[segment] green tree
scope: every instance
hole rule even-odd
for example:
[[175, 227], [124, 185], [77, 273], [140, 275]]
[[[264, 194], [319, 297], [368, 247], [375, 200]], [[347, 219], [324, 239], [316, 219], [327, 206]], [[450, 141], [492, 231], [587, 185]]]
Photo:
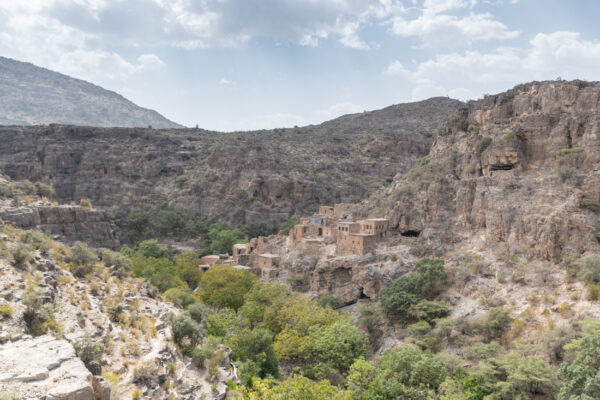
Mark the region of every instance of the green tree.
[[210, 241], [210, 251], [216, 254], [222, 254], [231, 252], [231, 250], [234, 244], [245, 243], [249, 240], [240, 229], [227, 229], [219, 224], [212, 224], [208, 231], [207, 236]]
[[[265, 329], [253, 329], [255, 330], [245, 329], [240, 330], [225, 340], [225, 344], [232, 349], [234, 360], [245, 362], [246, 361], [252, 361], [258, 366], [259, 370], [258, 376], [262, 378], [269, 377], [276, 378], [280, 378], [279, 367], [279, 363], [273, 347], [273, 336], [271, 332]], [[244, 379], [248, 380], [249, 376]]]
[[176, 344], [184, 349], [184, 350], [189, 351], [200, 342], [204, 335], [204, 331], [201, 325], [191, 317], [189, 313], [185, 312], [177, 316], [171, 315], [169, 319], [172, 331], [173, 339]]
[[485, 322], [485, 327], [488, 337], [492, 338], [497, 338], [503, 335], [509, 327], [510, 323], [510, 317], [507, 311], [500, 307], [498, 307], [490, 310], [487, 315]]
[[266, 380], [258, 379], [253, 380], [251, 388], [242, 388], [243, 397], [247, 400], [322, 400], [326, 399], [331, 400], [351, 400], [351, 393], [337, 388], [325, 380], [318, 382], [313, 381], [303, 376], [295, 375], [280, 383], [267, 379]]
[[282, 300], [290, 295], [290, 290], [285, 286], [273, 283], [272, 283], [254, 285], [250, 291], [245, 294], [244, 299], [244, 304], [239, 311], [242, 316], [248, 319], [249, 322], [254, 326], [263, 321], [265, 310], [272, 305], [275, 300]]
[[376, 367], [371, 363], [363, 359], [365, 358], [358, 358], [352, 365], [349, 370], [347, 378], [347, 386], [354, 396], [357, 397], [363, 395], [369, 388], [372, 383], [375, 379], [377, 374]]
[[200, 286], [199, 297], [204, 303], [218, 307], [228, 307], [237, 311], [244, 303], [244, 296], [257, 284], [257, 279], [255, 275], [247, 271], [235, 269], [229, 266], [222, 266], [218, 265], [213, 267], [202, 275], [199, 286]]
[[311, 363], [320, 362], [340, 372], [345, 373], [357, 358], [367, 356], [369, 349], [368, 342], [361, 332], [357, 327], [345, 320], [341, 320], [330, 325], [310, 327], [308, 335], [302, 346], [301, 351], [306, 360]]
[[194, 253], [188, 252], [175, 256], [175, 269], [179, 277], [186, 283], [189, 288], [193, 290], [197, 287], [200, 280], [202, 274], [198, 266], [200, 263], [199, 259]]
[[586, 335], [581, 339], [572, 342], [566, 348], [576, 349], [576, 357], [570, 364], [566, 363], [561, 364], [559, 371], [559, 377], [563, 383], [558, 396], [558, 400], [588, 400], [600, 398], [600, 333], [599, 331]]

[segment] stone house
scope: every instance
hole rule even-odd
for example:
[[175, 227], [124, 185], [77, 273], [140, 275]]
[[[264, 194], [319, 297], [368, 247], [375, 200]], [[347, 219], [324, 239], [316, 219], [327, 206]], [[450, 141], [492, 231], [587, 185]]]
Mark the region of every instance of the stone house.
[[336, 255], [348, 255], [352, 254], [363, 255], [367, 254], [375, 249], [378, 237], [377, 235], [361, 233], [342, 233], [339, 238], [336, 248]]
[[383, 238], [386, 234], [388, 230], [388, 220], [384, 218], [370, 218], [372, 219], [367, 219], [359, 221], [361, 228], [361, 233], [371, 235], [375, 235], [379, 238]]
[[254, 259], [252, 265], [257, 267], [261, 269], [266, 268], [274, 268], [279, 267], [280, 257], [277, 255], [269, 253], [262, 254], [258, 254]]
[[201, 263], [207, 265], [212, 265], [218, 263], [221, 259], [222, 258], [218, 255], [208, 255], [201, 258]]

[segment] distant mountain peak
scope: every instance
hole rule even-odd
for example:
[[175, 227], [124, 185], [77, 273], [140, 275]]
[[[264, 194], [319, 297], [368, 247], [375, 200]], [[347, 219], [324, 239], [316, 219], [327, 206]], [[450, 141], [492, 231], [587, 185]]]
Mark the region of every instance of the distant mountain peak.
[[106, 127], [134, 127], [177, 128], [182, 126], [167, 119], [156, 111], [140, 107], [117, 93], [102, 88], [94, 84], [27, 63], [0, 56], [0, 125], [38, 125], [54, 123]]

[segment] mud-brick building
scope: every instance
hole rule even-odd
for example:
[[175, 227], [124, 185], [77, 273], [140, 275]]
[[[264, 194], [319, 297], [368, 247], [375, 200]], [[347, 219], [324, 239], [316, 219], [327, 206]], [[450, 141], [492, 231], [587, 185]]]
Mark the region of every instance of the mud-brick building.
[[372, 219], [367, 219], [359, 221], [361, 228], [361, 233], [371, 235], [375, 235], [379, 238], [383, 238], [388, 231], [388, 220], [384, 218], [370, 218]]
[[364, 255], [374, 250], [379, 236], [375, 235], [362, 233], [349, 233], [347, 234], [343, 234], [337, 242], [336, 251], [336, 255], [352, 255], [350, 254]]
[[262, 254], [257, 254], [253, 261], [252, 260], [252, 265], [261, 269], [266, 268], [275, 268], [279, 267], [280, 261], [280, 257], [277, 255], [269, 253], [264, 253]]

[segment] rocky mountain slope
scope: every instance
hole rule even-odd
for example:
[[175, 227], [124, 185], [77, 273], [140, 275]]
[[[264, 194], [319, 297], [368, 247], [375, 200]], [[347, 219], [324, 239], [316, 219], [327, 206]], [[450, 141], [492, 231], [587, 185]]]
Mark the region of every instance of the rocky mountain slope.
[[[156, 289], [119, 271], [119, 255], [103, 250], [103, 260], [84, 246], [67, 247], [38, 232], [19, 230], [5, 224], [2, 228], [2, 247], [0, 254], [0, 395], [7, 396], [9, 392], [21, 399], [103, 400], [133, 398], [156, 399], [174, 398], [185, 399], [223, 399], [231, 382], [238, 381], [230, 361], [231, 351], [225, 348], [217, 350], [216, 364], [196, 366], [175, 347], [168, 319], [170, 313], [178, 314], [180, 310], [157, 295]], [[83, 256], [88, 258], [85, 275], [74, 266], [85, 266], [74, 259]]]
[[483, 239], [495, 243], [504, 243], [511, 247], [527, 247], [541, 259], [556, 261], [571, 253], [582, 253], [600, 250], [596, 234], [600, 229], [600, 222], [597, 214], [600, 197], [598, 179], [600, 139], [597, 134], [599, 111], [600, 85], [581, 82], [559, 82], [526, 83], [504, 93], [473, 102], [449, 117], [433, 145], [429, 155], [420, 166], [407, 174], [400, 174], [392, 186], [376, 194], [366, 205], [366, 213], [373, 213], [376, 207], [386, 207], [390, 218], [399, 231], [420, 232], [421, 239], [435, 252], [443, 251], [449, 246], [482, 235]]
[[0, 127], [0, 170], [15, 179], [48, 182], [56, 189], [55, 199], [62, 202], [78, 201], [82, 198], [90, 198], [95, 206], [116, 207], [137, 207], [144, 204], [167, 202], [171, 207], [181, 207], [212, 218], [238, 223], [267, 220], [283, 220], [293, 214], [312, 210], [320, 203], [359, 200], [391, 179], [399, 171], [409, 171], [427, 151], [435, 133], [448, 113], [457, 109], [463, 103], [445, 98], [435, 98], [421, 102], [396, 105], [383, 110], [350, 115], [316, 126], [265, 131], [222, 133], [193, 129], [164, 130], [114, 128], [110, 129], [66, 126]]
[[118, 94], [87, 82], [26, 63], [0, 56], [0, 125], [32, 125], [56, 123], [90, 126], [108, 126], [174, 128], [181, 126], [164, 117], [155, 111], [140, 107]]

